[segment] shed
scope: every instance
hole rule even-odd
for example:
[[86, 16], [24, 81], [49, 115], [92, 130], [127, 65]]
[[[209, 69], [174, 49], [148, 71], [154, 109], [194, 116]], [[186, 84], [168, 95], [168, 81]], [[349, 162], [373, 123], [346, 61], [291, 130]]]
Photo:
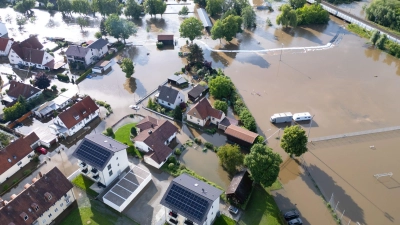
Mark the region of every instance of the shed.
[[174, 35], [158, 35], [157, 38], [158, 42], [162, 42], [165, 45], [174, 45]]
[[247, 170], [243, 170], [235, 175], [232, 180], [227, 190], [226, 191], [226, 195], [228, 200], [231, 200], [242, 205], [250, 196], [253, 185], [253, 181], [250, 179], [250, 175]]
[[95, 67], [92, 68], [92, 72], [98, 73], [102, 73], [111, 67], [111, 61], [102, 61], [98, 62], [95, 66]]
[[51, 116], [54, 110], [58, 109], [56, 105], [52, 100], [41, 105], [35, 109], [33, 111], [35, 115], [41, 118], [43, 118]]
[[180, 88], [184, 88], [188, 86], [188, 81], [181, 75], [173, 75], [168, 78], [168, 83], [170, 83], [172, 85], [180, 87]]
[[210, 29], [212, 26], [211, 20], [210, 20], [208, 15], [205, 9], [201, 8], [198, 8], [197, 11], [198, 15], [200, 19], [203, 24], [203, 27], [206, 29]]
[[225, 117], [218, 125], [218, 129], [225, 130], [226, 130], [227, 127], [231, 125], [236, 125], [236, 126], [238, 125], [238, 121], [232, 118]]
[[244, 128], [234, 125], [230, 125], [226, 128], [225, 133], [227, 136], [228, 140], [236, 143], [242, 146], [246, 147], [250, 147], [254, 142], [259, 135]]
[[201, 98], [201, 97], [205, 96], [208, 91], [209, 91], [209, 87], [207, 85], [203, 86], [199, 84], [198, 84], [194, 87], [188, 93], [188, 99], [193, 102], [195, 102]]

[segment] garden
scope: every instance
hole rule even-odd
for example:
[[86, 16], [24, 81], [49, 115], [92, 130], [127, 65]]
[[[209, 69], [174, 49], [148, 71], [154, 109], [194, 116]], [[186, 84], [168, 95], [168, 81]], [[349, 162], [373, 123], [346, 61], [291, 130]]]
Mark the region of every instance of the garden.
[[94, 184], [95, 182], [86, 177], [81, 174], [80, 173], [77, 177], [72, 180], [72, 183], [76, 186], [84, 191], [89, 195], [92, 197], [96, 197], [98, 194], [98, 193], [91, 189], [90, 190], [90, 186]]
[[[131, 142], [131, 138], [133, 139], [137, 134], [136, 127], [136, 123], [129, 123], [119, 128], [111, 137], [112, 137], [116, 140], [126, 145], [128, 145], [127, 151], [128, 155], [136, 156], [140, 158], [143, 158], [142, 153], [136, 149], [132, 141]], [[110, 136], [109, 132], [112, 132], [112, 128], [107, 128], [107, 135]]]

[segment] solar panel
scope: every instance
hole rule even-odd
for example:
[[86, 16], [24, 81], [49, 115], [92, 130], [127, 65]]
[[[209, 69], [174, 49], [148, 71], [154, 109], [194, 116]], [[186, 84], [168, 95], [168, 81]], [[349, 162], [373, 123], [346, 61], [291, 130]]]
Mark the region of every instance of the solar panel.
[[209, 202], [194, 194], [174, 184], [173, 184], [165, 199], [165, 201], [173, 206], [177, 209], [195, 219], [199, 221], [201, 221], [204, 216], [209, 205]]
[[103, 168], [105, 163], [107, 163], [107, 161], [111, 154], [110, 152], [92, 143], [87, 140], [83, 140], [82, 144], [79, 147], [75, 154], [79, 156], [81, 160], [85, 161], [89, 164], [95, 167], [99, 168]]

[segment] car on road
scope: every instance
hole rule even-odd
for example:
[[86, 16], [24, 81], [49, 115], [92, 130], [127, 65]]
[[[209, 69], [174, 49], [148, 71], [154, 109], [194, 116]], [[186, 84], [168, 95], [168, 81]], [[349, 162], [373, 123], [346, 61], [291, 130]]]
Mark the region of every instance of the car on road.
[[46, 150], [48, 149], [43, 148], [45, 147], [40, 146], [38, 147], [34, 150], [37, 150], [35, 151], [43, 155], [46, 155], [48, 151]]
[[233, 206], [229, 206], [228, 210], [230, 210], [228, 211], [234, 214], [237, 214], [239, 212], [238, 208], [237, 208]]
[[289, 221], [288, 220], [288, 225], [302, 225], [303, 223], [301, 219], [299, 218], [295, 218], [297, 219], [293, 219]]
[[138, 110], [140, 109], [140, 106], [138, 105], [131, 105], [129, 106], [131, 109]]
[[296, 210], [292, 210], [287, 212], [284, 214], [284, 217], [286, 221], [290, 221], [291, 220], [299, 217], [300, 216], [298, 211]]

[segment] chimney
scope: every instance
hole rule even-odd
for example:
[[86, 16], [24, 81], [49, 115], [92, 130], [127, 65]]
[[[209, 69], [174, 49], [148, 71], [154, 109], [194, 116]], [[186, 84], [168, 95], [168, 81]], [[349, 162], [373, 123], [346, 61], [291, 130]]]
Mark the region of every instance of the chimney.
[[43, 175], [42, 172], [39, 172], [39, 176], [40, 178], [44, 176]]
[[24, 189], [28, 189], [31, 185], [28, 183], [24, 185]]
[[203, 194], [205, 191], [203, 187], [202, 190]]
[[11, 195], [10, 199], [11, 197], [11, 201], [12, 200], [16, 198], [17, 196], [18, 195], [14, 194], [12, 195]]
[[152, 134], [152, 130], [150, 130], [149, 129], [148, 134]]
[[32, 183], [35, 183], [38, 179], [36, 177], [32, 179]]

